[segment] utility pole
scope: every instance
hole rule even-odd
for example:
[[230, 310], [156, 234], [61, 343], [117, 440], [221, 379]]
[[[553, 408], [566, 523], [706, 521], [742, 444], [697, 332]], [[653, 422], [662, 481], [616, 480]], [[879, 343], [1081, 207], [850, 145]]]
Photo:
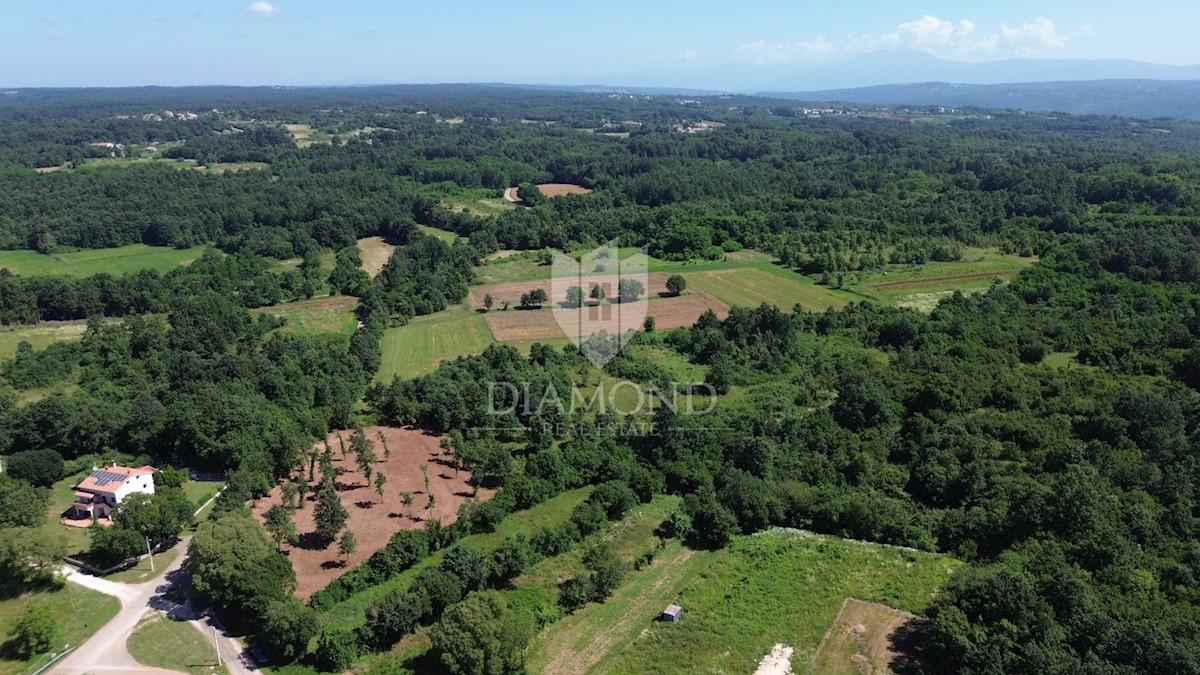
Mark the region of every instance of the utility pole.
[[152, 573], [155, 571], [153, 559], [153, 553], [147, 536], [146, 540], [148, 555], [149, 559]]
[[222, 661], [219, 646], [219, 644], [216, 626], [212, 626], [214, 641], [214, 650], [215, 648], [218, 663], [218, 667], [222, 667]]

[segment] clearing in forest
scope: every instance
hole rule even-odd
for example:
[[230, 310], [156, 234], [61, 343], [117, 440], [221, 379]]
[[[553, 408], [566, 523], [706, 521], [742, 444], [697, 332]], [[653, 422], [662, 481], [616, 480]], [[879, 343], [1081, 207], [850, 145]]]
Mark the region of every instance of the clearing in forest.
[[[923, 612], [934, 593], [962, 563], [943, 556], [789, 530], [772, 530], [758, 535], [737, 537], [727, 548], [714, 552], [689, 552], [673, 543], [657, 553], [653, 564], [638, 571], [631, 571], [606, 604], [590, 604], [570, 616], [546, 626], [530, 645], [528, 661], [530, 672], [621, 673], [753, 672], [776, 644], [794, 647], [791, 662], [798, 673], [812, 660], [847, 597], [862, 598], [914, 613]], [[655, 620], [664, 607], [673, 601], [684, 609], [679, 623], [666, 623]], [[856, 671], [843, 666], [835, 672]]]
[[188, 264], [201, 256], [205, 247], [195, 247], [184, 249], [150, 246], [143, 244], [132, 244], [115, 248], [99, 249], [89, 249], [60, 253], [46, 254], [31, 250], [18, 250], [0, 251], [0, 266], [22, 276], [53, 275], [84, 277], [103, 272], [116, 275], [131, 274], [146, 269], [153, 269], [164, 273], [178, 266]]
[[546, 183], [537, 185], [540, 192], [547, 197], [556, 197], [566, 195], [583, 195], [590, 194], [593, 190], [579, 185], [564, 183]]
[[[440, 447], [441, 437], [413, 428], [372, 427], [363, 429], [379, 460], [373, 467], [372, 481], [379, 472], [387, 476], [382, 499], [358, 467], [351, 448], [352, 431], [333, 432], [326, 439], [333, 452], [338, 495], [349, 516], [347, 527], [357, 539], [357, 552], [344, 557], [339, 554], [337, 544], [320, 542], [314, 533], [315, 494], [308, 494], [303, 506], [292, 515], [302, 542], [294, 548], [285, 544], [283, 548], [297, 575], [297, 596], [306, 599], [340, 575], [365, 561], [371, 554], [385, 546], [396, 530], [422, 528], [426, 520], [437, 519], [447, 526], [456, 520], [459, 505], [474, 498], [487, 499], [494, 493], [482, 489], [475, 494], [467, 471], [454, 471], [450, 457]], [[261, 521], [270, 506], [282, 503], [282, 486], [276, 486], [269, 495], [256, 503], [252, 513]], [[405, 507], [401, 499], [404, 492], [413, 494], [413, 505]], [[425, 488], [421, 465], [428, 467], [429, 492]], [[391, 457], [385, 458], [384, 445], [377, 437], [382, 433]], [[433, 509], [426, 509], [429, 493], [434, 496]], [[324, 451], [324, 442], [314, 445], [317, 454]], [[318, 469], [311, 484], [315, 486], [320, 480]], [[348, 451], [344, 457], [341, 451], [343, 443]]]
[[359, 323], [355, 313], [358, 299], [347, 296], [334, 296], [264, 307], [251, 310], [252, 313], [265, 313], [284, 317], [288, 323], [280, 330], [305, 335], [315, 335], [325, 333], [333, 333], [347, 337], [352, 336]]
[[915, 630], [924, 620], [911, 613], [881, 604], [847, 598], [812, 660], [813, 672], [818, 673], [841, 673], [855, 671], [868, 675], [903, 671], [904, 662], [911, 658], [912, 636]]
[[383, 268], [397, 247], [397, 245], [388, 241], [385, 237], [375, 236], [358, 240], [357, 244], [362, 258], [362, 268], [373, 279]]
[[483, 317], [474, 312], [470, 312], [461, 307], [454, 307], [441, 313], [413, 318], [407, 325], [387, 329], [381, 341], [382, 359], [381, 366], [376, 378], [377, 382], [390, 383], [393, 377], [410, 378], [433, 372], [442, 360], [452, 360], [457, 357], [482, 353], [493, 341]]

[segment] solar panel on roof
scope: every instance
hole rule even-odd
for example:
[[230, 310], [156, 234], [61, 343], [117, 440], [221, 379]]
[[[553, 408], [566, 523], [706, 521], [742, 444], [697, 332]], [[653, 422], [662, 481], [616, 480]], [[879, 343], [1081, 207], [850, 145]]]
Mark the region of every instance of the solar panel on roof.
[[97, 486], [103, 487], [108, 485], [113, 482], [121, 482], [126, 478], [125, 474], [108, 471], [98, 471], [91, 474]]

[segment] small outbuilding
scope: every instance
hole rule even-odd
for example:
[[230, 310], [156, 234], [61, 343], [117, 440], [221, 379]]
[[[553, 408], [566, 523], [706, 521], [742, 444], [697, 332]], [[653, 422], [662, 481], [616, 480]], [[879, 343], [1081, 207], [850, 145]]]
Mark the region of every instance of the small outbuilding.
[[674, 623], [680, 620], [682, 612], [682, 608], [676, 604], [669, 604], [659, 617], [661, 621], [671, 622]]

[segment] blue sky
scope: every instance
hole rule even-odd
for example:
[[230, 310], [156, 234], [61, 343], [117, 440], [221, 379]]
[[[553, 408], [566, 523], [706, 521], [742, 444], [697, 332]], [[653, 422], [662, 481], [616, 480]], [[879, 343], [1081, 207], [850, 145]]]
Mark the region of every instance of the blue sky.
[[953, 60], [982, 61], [1016, 57], [1063, 58], [1126, 58], [1178, 65], [1200, 63], [1200, 41], [1193, 35], [1200, 22], [1200, 3], [1154, 0], [1136, 2], [1064, 1], [955, 2], [756, 0], [736, 3], [701, 0], [612, 0], [602, 3], [538, 0], [505, 3], [468, 0], [257, 0], [3, 0], [0, 9], [0, 86], [83, 86], [221, 84], [337, 84], [452, 81], [591, 82], [626, 73], [696, 69], [729, 64], [815, 67], [875, 50], [915, 49]]

